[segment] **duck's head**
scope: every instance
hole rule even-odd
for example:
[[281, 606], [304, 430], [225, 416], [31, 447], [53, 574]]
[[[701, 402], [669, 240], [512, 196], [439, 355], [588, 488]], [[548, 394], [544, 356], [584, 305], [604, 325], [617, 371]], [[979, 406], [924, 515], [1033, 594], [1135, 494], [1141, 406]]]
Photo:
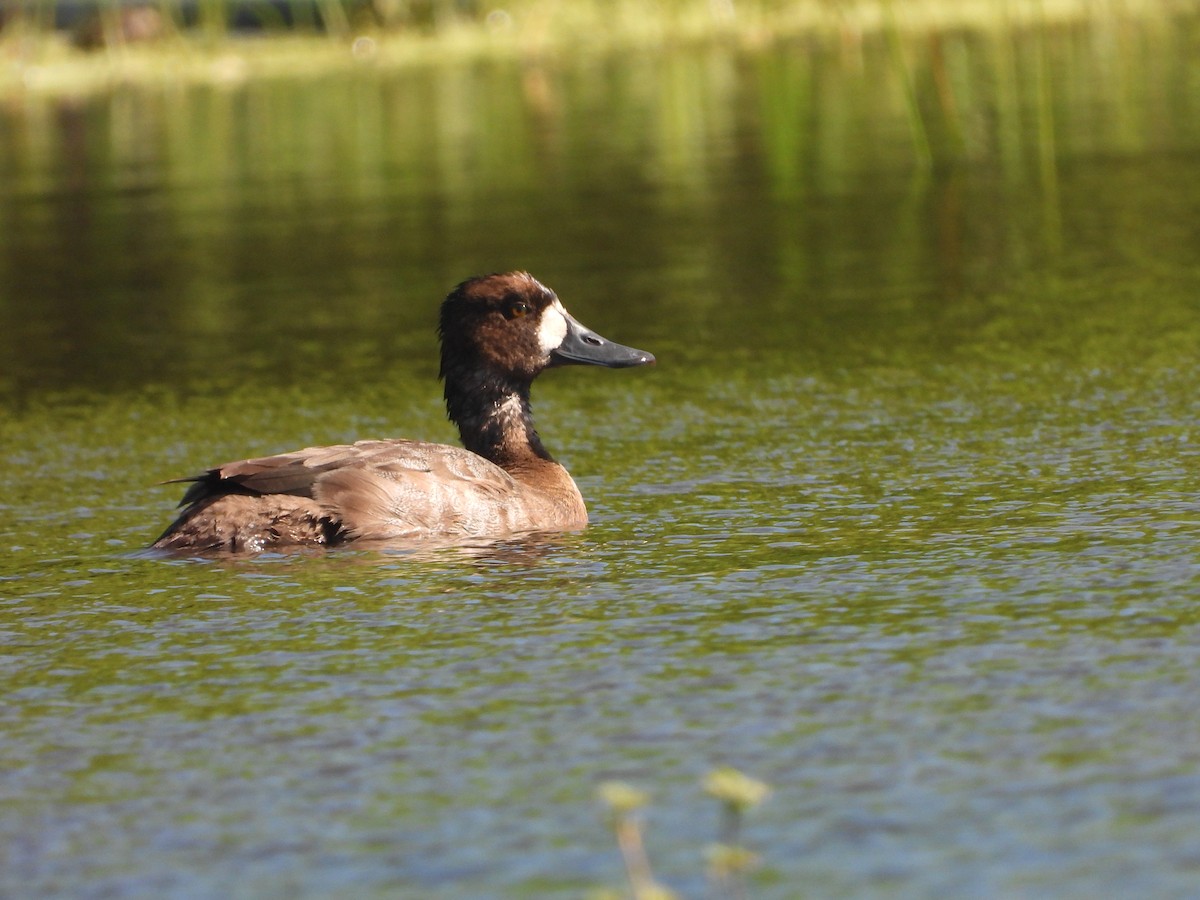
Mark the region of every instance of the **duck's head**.
[[572, 318], [554, 293], [524, 271], [475, 277], [458, 285], [442, 303], [439, 330], [442, 342], [441, 378], [467, 369], [503, 380], [528, 383], [546, 368], [559, 365], [586, 364], [617, 368], [655, 363], [653, 354], [608, 341]]

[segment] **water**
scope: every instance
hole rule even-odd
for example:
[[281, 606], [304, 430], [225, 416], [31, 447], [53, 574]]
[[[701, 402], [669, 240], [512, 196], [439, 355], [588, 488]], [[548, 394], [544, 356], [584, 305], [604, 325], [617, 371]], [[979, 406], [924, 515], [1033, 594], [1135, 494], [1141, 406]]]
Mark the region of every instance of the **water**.
[[[967, 145], [969, 160], [922, 176], [901, 102], [830, 125], [833, 103], [797, 134], [780, 129], [780, 106], [868, 75], [786, 48], [749, 57], [726, 51], [635, 60], [634, 72], [594, 61], [533, 72], [504, 64], [312, 83], [278, 82], [7, 108], [0, 131], [0, 318], [3, 332], [0, 599], [0, 895], [195, 897], [572, 896], [622, 880], [620, 858], [592, 794], [601, 781], [620, 778], [652, 791], [646, 837], [657, 874], [685, 896], [701, 895], [719, 812], [697, 783], [715, 765], [729, 763], [772, 784], [774, 796], [748, 818], [744, 842], [762, 856], [752, 896], [1188, 896], [1200, 877], [1196, 698], [1200, 627], [1196, 210], [1197, 96], [1156, 80], [1186, 63], [1148, 51], [1144, 81], [1125, 73], [1128, 107], [1076, 103], [1095, 73], [1056, 74], [1054, 167], [1047, 180], [1044, 137], [1019, 128]], [[534, 388], [541, 435], [577, 477], [593, 516], [586, 533], [422, 553], [339, 552], [221, 562], [163, 561], [138, 552], [168, 523], [179, 490], [156, 483], [229, 458], [389, 434], [453, 441], [439, 402], [433, 322], [439, 296], [468, 273], [519, 266], [534, 270], [591, 328], [658, 355], [656, 370], [551, 372]], [[1018, 63], [1010, 118], [1038, 121]]]

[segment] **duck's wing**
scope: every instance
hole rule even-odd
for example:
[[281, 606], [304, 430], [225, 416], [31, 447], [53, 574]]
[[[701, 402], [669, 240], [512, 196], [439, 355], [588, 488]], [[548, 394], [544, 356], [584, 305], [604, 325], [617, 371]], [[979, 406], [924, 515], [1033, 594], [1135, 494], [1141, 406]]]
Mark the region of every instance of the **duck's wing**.
[[314, 499], [340, 522], [346, 537], [357, 540], [386, 539], [440, 535], [486, 535], [512, 530], [522, 511], [517, 483], [509, 473], [474, 453], [453, 446], [407, 442], [408, 446], [380, 448], [369, 456], [369, 464], [331, 468], [314, 481]]
[[361, 464], [366, 454], [355, 444], [311, 448], [270, 456], [243, 460], [222, 464], [197, 475], [173, 480], [167, 483], [193, 483], [179, 503], [180, 507], [190, 506], [209, 498], [231, 493], [257, 495], [282, 494], [312, 498], [314, 482], [323, 473], [338, 466]]
[[285, 495], [312, 499], [340, 532], [355, 539], [394, 538], [409, 535], [490, 533], [506, 525], [505, 498], [515, 494], [514, 478], [498, 466], [465, 449], [446, 445], [398, 439], [365, 441], [352, 444], [316, 447], [270, 456], [227, 463], [185, 480], [193, 482], [180, 503], [190, 510], [223, 495], [235, 494], [256, 496]]

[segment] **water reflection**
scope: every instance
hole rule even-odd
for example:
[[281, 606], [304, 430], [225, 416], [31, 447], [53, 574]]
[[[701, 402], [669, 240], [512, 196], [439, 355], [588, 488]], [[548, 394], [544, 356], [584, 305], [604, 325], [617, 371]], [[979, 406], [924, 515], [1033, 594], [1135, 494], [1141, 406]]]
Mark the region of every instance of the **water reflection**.
[[[123, 94], [60, 111], [39, 101], [4, 110], [0, 141], [1, 471], [0, 662], [1, 893], [396, 895], [574, 894], [620, 879], [619, 861], [589, 799], [597, 781], [625, 777], [655, 791], [650, 836], [659, 871], [682, 894], [705, 892], [700, 852], [715, 832], [694, 783], [715, 762], [733, 762], [776, 786], [746, 840], [765, 857], [755, 894], [960, 895], [1001, 893], [1187, 895], [1193, 888], [1199, 567], [1195, 564], [1197, 392], [1195, 102], [1185, 28], [1144, 42], [1133, 30], [1049, 33], [1044, 43], [967, 34], [908, 51], [936, 168], [919, 178], [894, 64], [868, 44], [779, 46], [751, 55], [724, 48], [615, 61], [415, 70], [400, 77]], [[469, 272], [520, 265], [544, 272], [580, 318], [662, 351], [657, 375], [621, 391], [563, 371], [538, 383], [536, 404], [593, 512], [587, 532], [417, 553], [370, 549], [240, 561], [166, 562], [139, 554], [178, 497], [155, 483], [209, 461], [393, 433], [452, 442], [436, 386], [434, 310], [445, 289]], [[1056, 191], [1042, 173], [1046, 101], [1052, 102]]]
[[142, 548], [127, 555], [132, 560], [176, 560], [194, 563], [216, 562], [255, 572], [257, 565], [288, 564], [293, 555], [327, 560], [336, 571], [344, 571], [345, 566], [383, 567], [406, 566], [418, 563], [460, 566], [465, 563], [474, 563], [484, 571], [497, 567], [517, 570], [533, 566], [552, 555], [572, 552], [577, 548], [579, 536], [571, 532], [539, 533], [533, 532], [490, 539], [474, 538], [467, 542], [427, 540], [419, 543], [361, 539], [347, 545], [329, 549], [322, 547], [298, 547], [286, 553], [266, 552], [255, 554], [253, 564], [246, 567], [246, 553], [214, 550], [194, 556]]
[[[789, 304], [844, 284], [871, 252], [872, 277], [903, 287], [945, 277], [949, 293], [971, 288], [973, 267], [1018, 271], [1074, 245], [1071, 217], [1085, 195], [1088, 206], [1115, 192], [1078, 194], [1057, 169], [1115, 145], [1152, 153], [1197, 143], [1189, 78], [1159, 78], [1187, 62], [1175, 49], [1192, 27], [1183, 22], [1150, 45], [1120, 36], [1121, 91], [1113, 92], [1110, 56], [1090, 51], [1115, 39], [1097, 25], [1014, 43], [1013, 36], [963, 34], [909, 47], [927, 131], [939, 158], [974, 167], [915, 188], [901, 177], [918, 167], [899, 70], [880, 47], [787, 43], [750, 55], [729, 48], [582, 61], [578, 66], [491, 64], [410, 70], [385, 78], [346, 74], [296, 88], [276, 81], [187, 89], [182, 95], [128, 90], [103, 98], [9, 106], [0, 113], [0, 296], [15, 389], [82, 376], [91, 384], [193, 378], [234, 355], [268, 378], [273, 366], [288, 380], [320, 361], [304, 336], [329, 329], [375, 363], [389, 354], [371, 335], [418, 326], [416, 307], [468, 273], [521, 266], [556, 273], [557, 283], [593, 283], [631, 317], [661, 319], [722, 306], [728, 296], [778, 298]], [[620, 297], [666, 267], [688, 289], [686, 310], [622, 303]], [[262, 342], [293, 345], [296, 364], [254, 357]], [[315, 310], [293, 302], [308, 286], [324, 296]], [[1031, 203], [1043, 205], [1041, 221], [1007, 213]], [[874, 204], [845, 204], [847, 192], [871, 193]]]

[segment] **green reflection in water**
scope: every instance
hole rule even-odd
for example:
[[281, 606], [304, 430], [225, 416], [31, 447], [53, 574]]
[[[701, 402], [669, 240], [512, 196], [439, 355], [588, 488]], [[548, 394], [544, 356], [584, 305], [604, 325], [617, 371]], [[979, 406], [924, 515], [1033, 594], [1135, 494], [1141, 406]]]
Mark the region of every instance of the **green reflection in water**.
[[[791, 896], [794, 884], [855, 895], [1095, 891], [1167, 895], [1194, 876], [1197, 455], [1195, 85], [1181, 30], [1104, 56], [1100, 34], [1067, 31], [1043, 40], [948, 37], [940, 52], [959, 100], [958, 164], [916, 179], [908, 127], [888, 62], [873, 48], [856, 68], [835, 49], [789, 45], [752, 56], [724, 49], [558, 66], [421, 69], [404, 78], [126, 93], [77, 105], [7, 109], [0, 144], [0, 310], [6, 364], [0, 433], [2, 756], [0, 893], [91, 887], [124, 893], [471, 896], [578, 889], [617, 878], [617, 861], [589, 803], [594, 783], [615, 776], [659, 790], [650, 835], [660, 872], [689, 894], [703, 891], [696, 851], [713, 837], [693, 784], [714, 762], [733, 762], [777, 787], [747, 838], [767, 859], [762, 896]], [[542, 544], [393, 556], [365, 552], [201, 565], [132, 555], [168, 521], [177, 490], [156, 482], [242, 455], [390, 434], [453, 441], [439, 402], [432, 321], [438, 297], [468, 272], [528, 265], [598, 331], [657, 353], [656, 372], [551, 372], [534, 391], [542, 436], [578, 477], [594, 516], [589, 531]], [[1035, 55], [1048, 65], [1056, 166], [1052, 185], [1044, 177]], [[926, 113], [937, 159], [948, 153], [950, 125]], [[938, 102], [931, 75], [914, 81], [922, 109]]]
[[[979, 264], [1025, 268], [1072, 249], [1058, 169], [1088, 157], [1169, 152], [1196, 142], [1187, 21], [1162, 34], [1137, 23], [1065, 30], [1029, 42], [994, 33], [947, 36], [920, 50], [918, 70], [937, 60], [947, 71], [921, 80], [920, 97], [939, 158], [973, 167], [924, 191], [901, 178], [915, 167], [897, 75], [879, 47], [790, 42], [751, 56], [728, 48], [529, 66], [500, 62], [415, 69], [385, 79], [349, 74], [315, 83], [275, 81], [171, 91], [127, 91], [86, 101], [36, 102], [5, 110], [0, 149], [0, 287], [8, 352], [25, 362], [5, 377], [11, 388], [53, 380], [65, 354], [94, 379], [140, 384], [148, 367], [171, 379], [226, 369], [230, 350], [264, 377], [293, 380], [337, 354], [339, 366], [387, 361], [378, 335], [418, 333], [428, 320], [426, 305], [466, 273], [521, 263], [573, 289], [582, 281], [622, 293], [665, 268], [691, 276], [685, 309], [655, 309], [663, 316], [705, 308], [732, 291], [745, 298], [769, 292], [794, 309], [797, 292], [819, 289], [870, 259], [873, 277], [904, 290], [933, 271], [959, 281]], [[1054, 105], [1049, 182], [1039, 108]], [[325, 293], [324, 304], [296, 307], [297, 284]], [[261, 348], [263, 332], [292, 347], [287, 356]], [[862, 190], [876, 195], [877, 204], [844, 204], [839, 198]], [[95, 347], [116, 345], [119, 358], [90, 359]], [[1010, 206], [1041, 208], [1042, 217], [1005, 213]], [[1094, 203], [1117, 193], [1100, 184]], [[753, 252], [757, 267], [738, 265]]]

